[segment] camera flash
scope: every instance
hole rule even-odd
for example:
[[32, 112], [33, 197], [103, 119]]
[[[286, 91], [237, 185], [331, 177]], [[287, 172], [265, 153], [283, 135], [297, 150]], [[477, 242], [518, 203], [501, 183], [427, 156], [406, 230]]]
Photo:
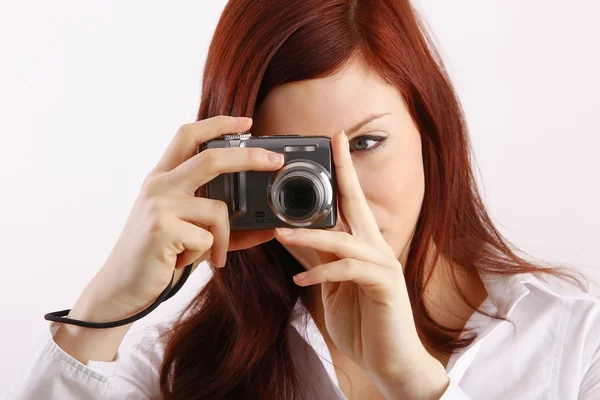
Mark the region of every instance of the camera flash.
[[289, 146], [284, 146], [284, 152], [287, 153], [294, 152], [298, 152], [302, 151], [303, 152], [316, 151], [316, 146], [314, 145], [307, 145], [303, 146], [293, 145], [287, 145]]

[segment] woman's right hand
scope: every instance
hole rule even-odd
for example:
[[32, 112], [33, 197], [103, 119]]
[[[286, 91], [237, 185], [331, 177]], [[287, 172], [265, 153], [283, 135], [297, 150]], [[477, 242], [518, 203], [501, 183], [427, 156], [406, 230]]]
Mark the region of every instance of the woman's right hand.
[[121, 235], [106, 262], [82, 293], [80, 300], [90, 307], [102, 309], [101, 317], [94, 313], [97, 322], [120, 319], [133, 315], [150, 305], [168, 285], [176, 269], [208, 259], [217, 267], [224, 267], [227, 251], [251, 247], [270, 240], [274, 237], [274, 230], [262, 230], [233, 232], [231, 238], [227, 204], [221, 201], [196, 196], [197, 189], [220, 174], [251, 170], [262, 171], [275, 171], [283, 166], [283, 155], [258, 148], [233, 148], [209, 149], [196, 154], [198, 146], [207, 141], [228, 133], [246, 132], [252, 124], [252, 119], [218, 116], [208, 119], [183, 125], [178, 131], [159, 162], [145, 180]]

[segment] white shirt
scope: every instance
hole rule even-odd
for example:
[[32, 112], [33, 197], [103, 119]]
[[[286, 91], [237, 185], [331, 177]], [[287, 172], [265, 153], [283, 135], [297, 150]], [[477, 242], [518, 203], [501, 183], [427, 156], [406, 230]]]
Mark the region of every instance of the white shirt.
[[[447, 367], [450, 384], [443, 396], [442, 400], [493, 399], [512, 400], [527, 399], [600, 400], [600, 299], [575, 289], [545, 282], [530, 274], [483, 280], [489, 295], [482, 305], [486, 311], [506, 316], [514, 323], [492, 319], [475, 312], [467, 323], [467, 327], [474, 327], [479, 336], [469, 347], [452, 355]], [[18, 399], [117, 399], [121, 400], [159, 398], [158, 376], [159, 368], [164, 348], [156, 340], [158, 329], [149, 334], [143, 342], [129, 348], [120, 347], [114, 362], [91, 361], [84, 365], [70, 356], [54, 343], [52, 337], [58, 326], [51, 322], [49, 338], [24, 384]], [[310, 314], [298, 303], [289, 330], [293, 361], [300, 364], [299, 372], [312, 374], [299, 377], [303, 387], [314, 389], [320, 400], [334, 400], [347, 399], [339, 387], [328, 349]]]

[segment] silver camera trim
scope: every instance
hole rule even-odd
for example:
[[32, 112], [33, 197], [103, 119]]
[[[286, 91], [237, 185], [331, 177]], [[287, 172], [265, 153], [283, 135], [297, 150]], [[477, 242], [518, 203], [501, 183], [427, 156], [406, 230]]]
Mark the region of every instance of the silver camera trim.
[[[310, 226], [312, 222], [324, 218], [322, 217], [332, 210], [333, 190], [329, 173], [319, 164], [308, 161], [295, 160], [285, 165], [274, 174], [269, 182], [267, 190], [267, 197], [269, 206], [274, 214], [283, 221], [288, 224], [297, 227], [301, 227]], [[295, 169], [302, 168], [297, 174], [291, 175], [294, 177], [302, 177], [312, 182], [317, 198], [316, 204], [306, 219], [295, 219], [287, 217], [282, 211], [281, 205], [279, 202], [279, 192], [288, 175]], [[314, 210], [321, 210], [316, 212]]]

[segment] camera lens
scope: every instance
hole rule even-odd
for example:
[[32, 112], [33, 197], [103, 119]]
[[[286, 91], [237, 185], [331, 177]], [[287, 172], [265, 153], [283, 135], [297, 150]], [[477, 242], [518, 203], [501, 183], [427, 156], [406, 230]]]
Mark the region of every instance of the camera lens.
[[273, 213], [283, 221], [291, 225], [300, 227], [309, 226], [315, 223], [325, 216], [331, 210], [333, 198], [333, 189], [330, 175], [321, 165], [310, 160], [297, 160], [287, 164], [275, 174], [269, 184], [268, 193], [268, 201]]
[[294, 218], [304, 218], [308, 216], [316, 206], [317, 198], [314, 187], [309, 180], [302, 178], [292, 178], [283, 184], [280, 191], [279, 202], [282, 207], [284, 213]]

